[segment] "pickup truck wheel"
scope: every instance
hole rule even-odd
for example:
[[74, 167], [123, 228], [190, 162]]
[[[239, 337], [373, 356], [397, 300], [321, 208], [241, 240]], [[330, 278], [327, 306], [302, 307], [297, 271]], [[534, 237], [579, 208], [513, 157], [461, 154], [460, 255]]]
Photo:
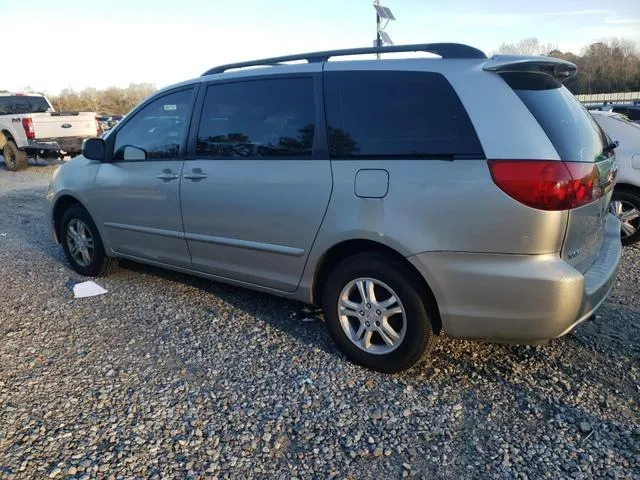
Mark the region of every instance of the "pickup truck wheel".
[[8, 140], [5, 145], [3, 151], [3, 155], [6, 168], [11, 171], [17, 171], [26, 169], [28, 166], [28, 158], [26, 152], [19, 150], [17, 146], [14, 141]]
[[76, 272], [84, 276], [94, 277], [104, 275], [115, 261], [106, 255], [98, 230], [88, 212], [80, 204], [74, 204], [65, 211], [62, 218], [60, 231], [61, 241], [67, 260]]

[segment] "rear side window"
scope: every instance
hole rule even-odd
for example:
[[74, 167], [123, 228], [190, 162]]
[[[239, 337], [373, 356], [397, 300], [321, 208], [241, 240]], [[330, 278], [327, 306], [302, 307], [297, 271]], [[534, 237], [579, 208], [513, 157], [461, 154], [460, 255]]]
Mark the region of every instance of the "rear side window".
[[602, 158], [604, 148], [608, 143], [605, 134], [583, 105], [559, 82], [549, 75], [540, 73], [518, 72], [507, 72], [499, 74], [515, 92], [533, 115], [541, 126], [554, 146], [560, 157], [563, 161], [595, 162]]
[[336, 158], [372, 157], [391, 158], [483, 158], [483, 150], [468, 115], [453, 88], [441, 74], [429, 72], [375, 71], [346, 71], [342, 72], [325, 72], [324, 77], [325, 103], [330, 156]]
[[218, 158], [311, 157], [315, 130], [315, 113], [313, 80], [310, 76], [296, 78], [281, 78], [209, 85], [206, 93], [198, 131], [196, 150], [197, 155]]
[[630, 120], [635, 121], [639, 121], [640, 119], [640, 108], [628, 108], [626, 115]]
[[51, 107], [43, 96], [19, 96], [0, 96], [0, 115], [15, 114], [25, 114], [46, 112]]
[[629, 114], [628, 113], [628, 109], [624, 107], [614, 107], [613, 106], [612, 111], [616, 113], [621, 113], [625, 115]]
[[612, 111], [616, 113], [620, 113], [624, 115], [634, 122], [640, 120], [640, 106], [634, 107], [636, 106], [630, 106], [628, 107], [612, 107]]

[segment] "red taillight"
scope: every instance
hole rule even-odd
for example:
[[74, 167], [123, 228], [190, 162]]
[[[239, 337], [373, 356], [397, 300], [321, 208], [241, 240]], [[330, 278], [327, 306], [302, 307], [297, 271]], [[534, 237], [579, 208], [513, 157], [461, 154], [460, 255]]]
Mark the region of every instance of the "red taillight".
[[492, 177], [497, 186], [508, 195], [527, 206], [542, 210], [565, 210], [574, 209], [599, 199], [603, 194], [597, 166], [593, 163], [534, 160], [489, 160], [488, 163]]
[[27, 139], [35, 139], [35, 132], [32, 119], [30, 118], [22, 118], [22, 125], [24, 129]]

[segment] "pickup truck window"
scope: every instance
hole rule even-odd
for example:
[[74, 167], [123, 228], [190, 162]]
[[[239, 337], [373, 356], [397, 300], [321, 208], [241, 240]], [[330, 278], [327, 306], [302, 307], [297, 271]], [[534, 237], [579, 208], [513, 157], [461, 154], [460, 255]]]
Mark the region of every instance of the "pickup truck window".
[[43, 96], [27, 96], [17, 95], [15, 96], [0, 96], [0, 115], [15, 114], [26, 114], [46, 112], [51, 107]]

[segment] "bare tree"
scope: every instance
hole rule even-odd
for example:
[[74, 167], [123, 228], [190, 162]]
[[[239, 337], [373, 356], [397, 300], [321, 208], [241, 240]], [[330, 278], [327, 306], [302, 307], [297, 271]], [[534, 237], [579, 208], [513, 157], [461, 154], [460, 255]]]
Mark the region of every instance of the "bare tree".
[[76, 92], [70, 88], [62, 90], [59, 95], [55, 95], [49, 97], [56, 109], [62, 111], [93, 111], [100, 114], [114, 115], [115, 114], [125, 114], [146, 97], [155, 91], [156, 87], [152, 84], [147, 83], [137, 84], [132, 83], [126, 88], [110, 87], [104, 90], [98, 90], [94, 88], [87, 88], [80, 92]]
[[541, 44], [537, 38], [532, 37], [522, 39], [515, 43], [502, 43], [498, 49], [498, 53], [502, 54], [519, 55], [536, 56], [541, 55], [548, 56], [549, 52], [557, 49], [557, 47], [550, 43], [546, 44]]
[[544, 55], [563, 59], [578, 65], [578, 74], [566, 82], [566, 86], [575, 94], [606, 93], [636, 91], [640, 91], [640, 56], [636, 45], [632, 40], [616, 38], [605, 39], [590, 44], [582, 49], [579, 54], [561, 51], [549, 44], [541, 45], [536, 38], [526, 38], [514, 44], [503, 43], [499, 49], [499, 53], [526, 55]]

